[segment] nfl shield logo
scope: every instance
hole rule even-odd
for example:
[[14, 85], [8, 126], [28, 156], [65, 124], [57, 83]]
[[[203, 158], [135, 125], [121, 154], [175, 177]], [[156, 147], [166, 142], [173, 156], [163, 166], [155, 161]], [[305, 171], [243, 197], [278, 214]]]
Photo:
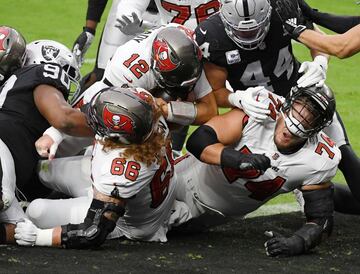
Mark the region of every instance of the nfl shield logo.
[[239, 63], [241, 60], [239, 50], [231, 50], [233, 51], [228, 51], [224, 54], [226, 54], [226, 58], [227, 62], [230, 66], [232, 64]]

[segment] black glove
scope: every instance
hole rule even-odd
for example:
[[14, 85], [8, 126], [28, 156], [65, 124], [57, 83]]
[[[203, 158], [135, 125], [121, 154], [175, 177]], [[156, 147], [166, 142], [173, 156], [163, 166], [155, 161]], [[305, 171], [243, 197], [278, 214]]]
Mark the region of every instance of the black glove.
[[262, 173], [264, 173], [271, 165], [270, 159], [266, 156], [261, 154], [246, 154], [235, 150], [229, 147], [225, 147], [221, 154], [221, 166], [234, 168], [245, 171], [246, 170], [256, 169]]
[[83, 62], [84, 56], [86, 52], [90, 46], [93, 40], [95, 34], [95, 30], [85, 27], [84, 27], [82, 32], [75, 41], [72, 50], [76, 60], [79, 66], [81, 66]]
[[297, 0], [277, 0], [275, 4], [275, 9], [283, 25], [285, 32], [289, 34], [293, 39], [297, 39], [302, 32], [307, 29], [306, 21], [302, 13]]
[[278, 255], [291, 256], [296, 255], [304, 253], [305, 250], [304, 239], [299, 236], [295, 235], [292, 236], [288, 238], [283, 236], [279, 233], [271, 231], [266, 231], [265, 234], [266, 236], [271, 237], [271, 239], [265, 242], [264, 247], [265, 245], [266, 254], [269, 256], [280, 256]]

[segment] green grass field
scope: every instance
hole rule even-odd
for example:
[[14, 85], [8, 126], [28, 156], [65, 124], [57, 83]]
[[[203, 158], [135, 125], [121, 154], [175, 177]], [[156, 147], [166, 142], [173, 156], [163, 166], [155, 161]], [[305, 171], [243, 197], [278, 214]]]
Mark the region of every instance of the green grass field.
[[[0, 24], [10, 25], [16, 28], [22, 32], [28, 42], [38, 39], [51, 39], [56, 40], [66, 45], [71, 48], [74, 41], [80, 33], [85, 22], [85, 17], [88, 0], [0, 0], [1, 11]], [[337, 101], [337, 108], [347, 129], [348, 136], [353, 147], [360, 154], [360, 118], [360, 90], [358, 86], [360, 83], [360, 72], [359, 68], [360, 60], [360, 54], [349, 59], [341, 60], [332, 57], [327, 74], [327, 84], [332, 87], [335, 92]], [[355, 0], [307, 0], [310, 5], [323, 11], [341, 14], [360, 15], [360, 6], [355, 4]], [[104, 14], [95, 39], [86, 56], [90, 60], [96, 58], [96, 52], [101, 30], [106, 18]], [[300, 44], [294, 44], [294, 51], [297, 57], [301, 60], [308, 60], [310, 57], [308, 49]], [[292, 195], [284, 195], [270, 202], [275, 203], [293, 201]], [[92, 69], [94, 63], [85, 63], [82, 68], [83, 76]], [[334, 180], [344, 182], [342, 175], [338, 174]], [[109, 2], [106, 13], [110, 7]]]

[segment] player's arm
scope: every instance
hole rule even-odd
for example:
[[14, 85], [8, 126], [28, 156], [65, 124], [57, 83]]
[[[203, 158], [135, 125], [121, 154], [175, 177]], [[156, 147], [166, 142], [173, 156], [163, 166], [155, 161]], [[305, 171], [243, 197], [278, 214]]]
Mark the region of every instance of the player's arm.
[[355, 54], [360, 51], [360, 25], [358, 25], [343, 34], [329, 35], [323, 35], [318, 33], [311, 30], [306, 30], [300, 34], [298, 40], [310, 48], [316, 49], [325, 53], [332, 55], [334, 55], [339, 58], [346, 58], [351, 56]]
[[219, 165], [239, 169], [245, 169], [254, 168], [258, 170], [265, 171], [270, 165], [270, 160], [266, 156], [257, 154], [244, 154], [231, 148], [229, 145], [233, 144], [241, 139], [244, 122], [247, 118], [246, 114], [241, 109], [234, 109], [220, 116], [215, 116], [205, 124], [199, 127], [190, 137], [187, 142], [187, 150], [193, 154], [197, 158], [205, 163]]
[[18, 223], [15, 232], [15, 236], [16, 242], [20, 245], [35, 246], [47, 246], [71, 248], [78, 249], [95, 248], [100, 246], [106, 239], [107, 235], [113, 231], [116, 225], [117, 220], [124, 215], [126, 202], [125, 200], [105, 195], [94, 189], [94, 197], [83, 223], [79, 224], [70, 224], [48, 229], [40, 229], [38, 228], [28, 220]]
[[228, 73], [226, 69], [209, 62], [205, 62], [204, 64], [204, 68], [206, 76], [211, 86], [215, 96], [217, 105], [220, 107], [232, 107], [232, 106], [229, 102], [228, 97], [231, 92], [226, 87], [226, 82], [228, 75]]
[[82, 32], [80, 34], [75, 41], [73, 45], [73, 49], [72, 50], [79, 65], [81, 65], [83, 61], [84, 56], [91, 44], [94, 38], [98, 22], [100, 22], [101, 17], [105, 9], [108, 0], [88, 0], [88, 5], [86, 17], [86, 22]]
[[306, 216], [306, 222], [300, 229], [295, 232], [293, 236], [287, 238], [273, 232], [266, 232], [268, 236], [273, 237], [265, 243], [267, 255], [272, 256], [284, 255], [291, 256], [305, 253], [319, 244], [324, 236], [330, 236], [333, 224], [333, 212], [334, 208], [333, 195], [333, 185], [329, 182], [325, 182], [317, 185], [307, 185], [302, 187], [301, 189], [305, 203], [304, 211]]
[[351, 16], [331, 14], [322, 12], [316, 9], [311, 8], [304, 0], [298, 0], [299, 5], [303, 13], [306, 17], [312, 21], [317, 24], [333, 31], [337, 33], [343, 33], [347, 31], [360, 23], [360, 16]]
[[39, 111], [48, 122], [54, 127], [67, 134], [75, 136], [93, 136], [94, 134], [90, 127], [88, 125], [86, 119], [85, 114], [81, 112], [77, 109], [72, 108], [66, 101], [63, 95], [59, 90], [52, 86], [48, 85], [40, 85], [35, 88], [34, 93], [34, 100], [37, 107]]

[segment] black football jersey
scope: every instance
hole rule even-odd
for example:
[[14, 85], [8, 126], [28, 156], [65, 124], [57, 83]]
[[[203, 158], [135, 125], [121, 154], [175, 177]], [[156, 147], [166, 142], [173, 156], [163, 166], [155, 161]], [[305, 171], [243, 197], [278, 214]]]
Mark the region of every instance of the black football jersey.
[[17, 180], [17, 186], [21, 188], [32, 179], [39, 158], [34, 145], [36, 141], [50, 125], [45, 118], [41, 115], [36, 106], [34, 100], [33, 92], [36, 87], [43, 84], [49, 85], [54, 87], [61, 91], [66, 100], [68, 96], [70, 83], [67, 75], [63, 71], [59, 65], [55, 64], [43, 64], [27, 66], [15, 72], [0, 88], [0, 138], [7, 146], [11, 152], [14, 160]]
[[203, 53], [204, 58], [214, 64], [227, 69], [228, 75], [228, 81], [234, 90], [243, 90], [249, 87], [261, 85], [278, 94], [283, 96], [287, 94], [292, 86], [297, 83], [299, 63], [293, 55], [291, 41], [290, 37], [284, 35], [282, 24], [276, 15], [273, 9], [270, 21], [270, 27], [263, 43], [259, 48], [251, 50], [245, 50], [236, 45], [227, 35], [219, 13], [215, 14], [199, 24], [195, 31], [196, 36], [196, 40]]

